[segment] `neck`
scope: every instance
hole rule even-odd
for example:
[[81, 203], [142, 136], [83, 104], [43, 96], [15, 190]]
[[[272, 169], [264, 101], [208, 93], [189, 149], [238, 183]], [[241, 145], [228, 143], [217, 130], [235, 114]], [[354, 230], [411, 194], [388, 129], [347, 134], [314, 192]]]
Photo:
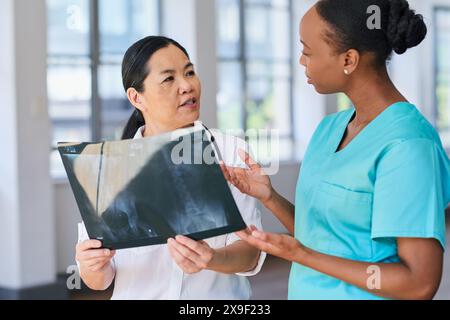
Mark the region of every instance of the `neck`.
[[350, 98], [356, 110], [356, 115], [354, 120], [356, 124], [360, 124], [369, 123], [390, 106], [397, 102], [407, 101], [405, 97], [400, 93], [392, 82], [389, 76], [386, 68], [384, 68], [382, 72], [378, 72], [366, 70], [362, 70], [359, 74], [355, 74], [352, 82], [344, 93]]

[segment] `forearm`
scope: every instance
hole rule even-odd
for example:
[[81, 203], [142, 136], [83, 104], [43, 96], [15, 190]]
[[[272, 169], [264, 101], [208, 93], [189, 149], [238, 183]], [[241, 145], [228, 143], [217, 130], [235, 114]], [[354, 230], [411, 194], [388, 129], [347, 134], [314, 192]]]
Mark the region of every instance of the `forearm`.
[[302, 255], [296, 262], [320, 272], [341, 280], [378, 296], [391, 299], [432, 299], [438, 288], [435, 281], [417, 276], [408, 266], [401, 262], [384, 264], [359, 262], [340, 258], [315, 252], [305, 247], [305, 251]]
[[237, 241], [231, 245], [217, 250], [213, 259], [208, 267], [209, 270], [215, 271], [220, 273], [231, 274], [247, 272], [253, 270], [256, 266], [258, 262], [261, 252], [243, 241]]
[[113, 265], [110, 261], [103, 269], [97, 272], [93, 272], [82, 266], [80, 266], [80, 275], [84, 283], [92, 290], [103, 291], [109, 288], [113, 281], [115, 276], [115, 270]]
[[271, 198], [266, 202], [262, 204], [274, 214], [277, 218], [285, 227], [292, 236], [294, 234], [295, 218], [295, 206], [290, 202], [279, 194], [273, 189]]

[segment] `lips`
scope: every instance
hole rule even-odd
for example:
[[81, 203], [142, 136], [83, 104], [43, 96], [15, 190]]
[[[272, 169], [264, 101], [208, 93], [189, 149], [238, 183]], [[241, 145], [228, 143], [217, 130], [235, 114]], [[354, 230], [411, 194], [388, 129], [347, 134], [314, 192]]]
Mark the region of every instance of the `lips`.
[[190, 97], [192, 98], [186, 99], [184, 103], [179, 106], [181, 107], [190, 107], [192, 108], [197, 106], [197, 99], [194, 97]]

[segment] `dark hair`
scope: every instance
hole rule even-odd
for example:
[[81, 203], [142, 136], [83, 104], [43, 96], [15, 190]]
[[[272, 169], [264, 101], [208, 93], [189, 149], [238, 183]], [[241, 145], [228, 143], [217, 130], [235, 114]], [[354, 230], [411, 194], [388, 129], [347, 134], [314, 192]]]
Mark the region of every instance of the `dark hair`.
[[[351, 49], [355, 49], [362, 53], [369, 52], [375, 54], [375, 62], [377, 67], [385, 65], [387, 60], [389, 60], [393, 51], [399, 54], [405, 53], [407, 49], [417, 46], [425, 39], [427, 32], [427, 28], [423, 20], [423, 16], [415, 13], [410, 7], [408, 1], [404, 0], [320, 0], [316, 5], [316, 9], [324, 21], [329, 24], [331, 28], [326, 34], [326, 38], [331, 41], [336, 48], [341, 53]], [[368, 27], [368, 20], [370, 16], [368, 12], [368, 8], [374, 5], [380, 9], [381, 29], [372, 29]]]
[[[189, 56], [185, 48], [173, 39], [160, 36], [149, 36], [135, 43], [127, 50], [122, 63], [122, 76], [123, 86], [126, 92], [130, 87], [141, 93], [144, 91], [144, 82], [150, 72], [149, 68], [147, 63], [154, 53], [163, 48], [173, 45], [177, 47], [189, 58]], [[137, 130], [145, 124], [145, 120], [141, 111], [136, 108], [126, 125], [122, 135], [122, 139], [132, 139], [136, 133]]]

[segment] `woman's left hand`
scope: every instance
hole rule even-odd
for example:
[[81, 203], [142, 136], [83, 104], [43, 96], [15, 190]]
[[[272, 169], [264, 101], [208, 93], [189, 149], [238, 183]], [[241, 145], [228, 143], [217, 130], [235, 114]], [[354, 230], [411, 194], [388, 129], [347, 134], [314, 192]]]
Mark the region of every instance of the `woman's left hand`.
[[244, 230], [236, 233], [242, 240], [264, 252], [292, 262], [300, 262], [304, 256], [305, 252], [304, 246], [292, 236], [280, 234], [267, 233], [259, 231], [256, 227], [252, 226]]
[[216, 253], [216, 251], [209, 246], [205, 241], [195, 241], [184, 236], [177, 236], [168, 240], [168, 244], [170, 255], [181, 269], [188, 274], [194, 274], [206, 269], [208, 269]]

